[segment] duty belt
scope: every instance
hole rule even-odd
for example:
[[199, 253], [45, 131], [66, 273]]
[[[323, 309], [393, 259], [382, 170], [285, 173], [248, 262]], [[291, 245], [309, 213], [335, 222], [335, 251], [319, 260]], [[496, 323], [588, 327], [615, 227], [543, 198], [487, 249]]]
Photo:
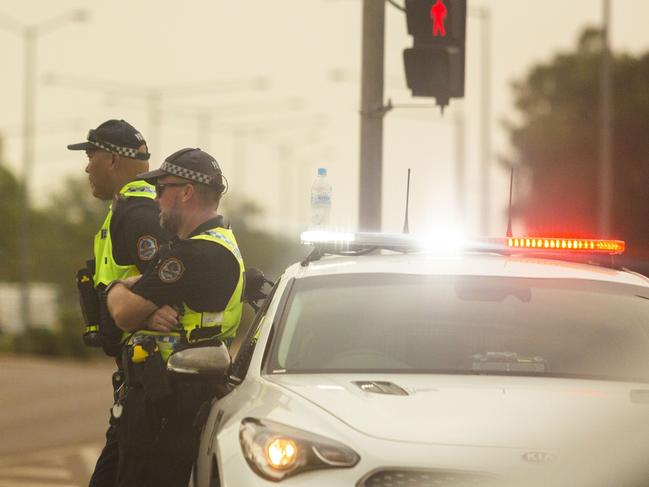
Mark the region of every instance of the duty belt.
[[[126, 379], [126, 386], [137, 388], [142, 387], [146, 395], [154, 401], [163, 399], [172, 393], [165, 365], [166, 359], [174, 351], [174, 345], [182, 340], [182, 336], [165, 335], [159, 334], [155, 335], [150, 332], [136, 333], [130, 338], [123, 350], [123, 357]], [[162, 354], [163, 347], [166, 352], [164, 359]]]
[[172, 334], [149, 331], [137, 331], [128, 338], [126, 344], [126, 349], [131, 349], [131, 353], [129, 357], [129, 361], [135, 363], [142, 362], [146, 357], [146, 352], [141, 343], [145, 337], [151, 337], [155, 342], [156, 347], [165, 363], [173, 352], [177, 351], [180, 347], [186, 343], [184, 336], [179, 333]]

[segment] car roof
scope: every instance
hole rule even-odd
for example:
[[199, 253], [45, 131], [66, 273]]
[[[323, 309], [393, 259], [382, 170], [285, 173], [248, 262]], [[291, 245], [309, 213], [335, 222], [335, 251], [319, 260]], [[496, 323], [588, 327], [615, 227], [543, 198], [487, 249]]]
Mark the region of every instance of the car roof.
[[510, 277], [554, 279], [582, 279], [649, 287], [649, 278], [630, 271], [595, 265], [522, 255], [506, 255], [482, 252], [473, 252], [451, 255], [442, 255], [425, 252], [409, 253], [398, 253], [387, 251], [379, 251], [369, 255], [338, 256], [329, 255], [307, 263], [297, 263], [286, 270], [285, 277], [302, 278], [314, 276], [352, 274], [381, 273], [430, 275], [444, 275]]

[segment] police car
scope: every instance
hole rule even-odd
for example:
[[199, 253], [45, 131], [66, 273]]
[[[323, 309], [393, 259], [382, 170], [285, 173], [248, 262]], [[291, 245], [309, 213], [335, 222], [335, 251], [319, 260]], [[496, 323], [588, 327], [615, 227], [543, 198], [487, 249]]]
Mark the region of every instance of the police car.
[[[202, 362], [202, 374], [227, 372], [233, 390], [214, 402], [203, 431], [192, 481], [195, 486], [416, 486], [532, 485], [557, 486], [628, 486], [649, 485], [649, 279], [615, 266], [615, 255], [623, 251], [624, 242], [549, 238], [512, 238], [459, 242], [405, 235], [305, 233], [302, 240], [314, 247], [308, 258], [286, 269], [263, 305], [231, 366], [227, 360]], [[200, 367], [181, 351], [170, 363], [171, 370], [196, 372]]]

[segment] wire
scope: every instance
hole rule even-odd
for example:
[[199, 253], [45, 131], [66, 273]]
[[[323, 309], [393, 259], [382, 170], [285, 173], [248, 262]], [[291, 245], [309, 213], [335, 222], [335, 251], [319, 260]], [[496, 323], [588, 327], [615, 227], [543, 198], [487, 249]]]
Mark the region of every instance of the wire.
[[388, 3], [397, 9], [403, 12], [405, 12], [406, 11], [405, 7], [402, 6], [396, 3], [395, 0], [387, 0]]

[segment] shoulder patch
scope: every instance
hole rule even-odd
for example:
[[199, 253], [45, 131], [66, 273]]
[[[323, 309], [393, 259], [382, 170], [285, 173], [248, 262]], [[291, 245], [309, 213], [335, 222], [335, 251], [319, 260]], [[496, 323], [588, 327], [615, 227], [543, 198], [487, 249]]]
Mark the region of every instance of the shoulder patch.
[[182, 262], [178, 258], [172, 257], [165, 260], [160, 264], [158, 272], [158, 276], [161, 281], [165, 283], [171, 283], [179, 280], [184, 272], [185, 268]]
[[151, 260], [155, 254], [158, 248], [157, 240], [153, 236], [149, 235], [144, 235], [139, 238], [137, 244], [137, 250], [139, 259], [145, 261]]

